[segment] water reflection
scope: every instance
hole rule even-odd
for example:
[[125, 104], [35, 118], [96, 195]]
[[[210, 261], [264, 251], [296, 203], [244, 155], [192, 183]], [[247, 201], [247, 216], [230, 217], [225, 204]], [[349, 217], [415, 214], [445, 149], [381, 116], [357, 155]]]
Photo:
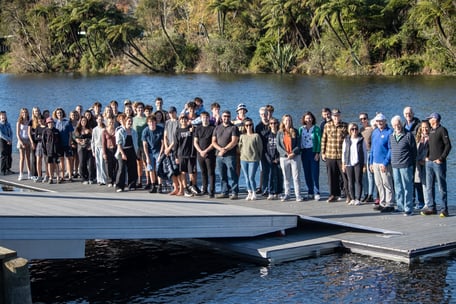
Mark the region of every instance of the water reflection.
[[423, 264], [417, 264], [410, 267], [404, 264], [351, 254], [336, 254], [313, 259], [301, 260], [267, 267], [250, 264], [184, 241], [94, 241], [88, 243], [87, 250], [88, 257], [84, 260], [34, 261], [31, 266], [33, 302], [57, 303], [258, 303], [453, 303], [456, 296], [455, 287], [456, 259], [436, 259]]

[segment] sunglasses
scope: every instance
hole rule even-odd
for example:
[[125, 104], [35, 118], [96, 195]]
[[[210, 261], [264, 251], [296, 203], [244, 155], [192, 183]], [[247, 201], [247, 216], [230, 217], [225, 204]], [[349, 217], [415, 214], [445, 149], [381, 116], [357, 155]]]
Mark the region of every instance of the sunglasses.
[[366, 120], [368, 119], [365, 117], [361, 117], [360, 120], [363, 120], [361, 121]]
[[253, 124], [245, 124], [245, 127], [249, 127], [254, 125]]
[[354, 130], [358, 131], [358, 128], [351, 128], [351, 131], [355, 131]]

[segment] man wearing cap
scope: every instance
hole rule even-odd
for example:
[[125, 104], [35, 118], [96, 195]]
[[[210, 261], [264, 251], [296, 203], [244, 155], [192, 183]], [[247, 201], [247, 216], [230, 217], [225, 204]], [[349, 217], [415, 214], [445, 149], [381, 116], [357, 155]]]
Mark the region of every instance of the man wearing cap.
[[[348, 124], [341, 121], [341, 113], [339, 109], [332, 109], [331, 114], [332, 120], [326, 123], [323, 132], [321, 143], [321, 154], [322, 160], [326, 162], [327, 166], [328, 182], [330, 195], [327, 202], [335, 202], [340, 198], [341, 194], [340, 180], [342, 179], [345, 192], [348, 196], [348, 191], [346, 191], [347, 181], [345, 174], [342, 171], [342, 148], [343, 142], [348, 133]], [[347, 196], [348, 202], [352, 199]]]
[[379, 195], [379, 204], [374, 205], [374, 210], [377, 210], [381, 212], [390, 212], [394, 211], [394, 200], [393, 202], [394, 193], [391, 162], [391, 147], [389, 138], [393, 131], [387, 124], [386, 118], [382, 113], [378, 113], [374, 119], [378, 127], [372, 132], [371, 149], [369, 159], [369, 168], [374, 174], [374, 179]]
[[440, 212], [440, 217], [449, 217], [447, 201], [447, 187], [446, 178], [447, 164], [446, 160], [451, 149], [451, 143], [449, 138], [447, 129], [440, 124], [441, 118], [440, 113], [431, 113], [428, 118], [431, 128], [429, 136], [429, 148], [426, 157], [426, 187], [428, 202], [425, 202], [426, 206], [421, 214], [426, 215], [437, 214], [434, 187], [436, 181], [438, 186], [441, 197], [442, 204]]
[[[231, 112], [226, 110], [222, 113], [222, 123], [215, 128], [212, 137], [212, 145], [217, 150], [216, 167], [218, 167], [221, 183], [221, 193], [215, 197], [222, 198], [238, 199], [239, 186], [238, 185], [239, 176], [236, 172], [236, 152], [239, 139], [239, 129], [231, 123]], [[233, 181], [230, 187], [228, 177]], [[231, 196], [229, 196], [230, 188], [232, 192]]]

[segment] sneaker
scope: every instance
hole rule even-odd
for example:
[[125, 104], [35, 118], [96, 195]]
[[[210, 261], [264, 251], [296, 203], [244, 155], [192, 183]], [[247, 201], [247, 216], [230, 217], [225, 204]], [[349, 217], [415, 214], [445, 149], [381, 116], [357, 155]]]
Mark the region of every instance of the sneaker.
[[290, 198], [291, 197], [287, 194], [286, 194], [282, 196], [281, 199], [282, 202], [288, 201]]
[[113, 186], [113, 185], [114, 184], [108, 183], [107, 187], [109, 187], [109, 188]]
[[267, 198], [267, 200], [273, 200], [274, 199], [274, 195], [273, 194], [269, 194]]
[[120, 188], [117, 188], [116, 191], [117, 193], [124, 192], [124, 190]]
[[158, 190], [156, 186], [154, 185], [149, 188], [149, 193], [157, 193]]
[[337, 199], [334, 195], [330, 195], [327, 200], [327, 202], [336, 202], [337, 200]]
[[42, 183], [47, 183], [49, 179], [48, 176], [46, 176], [42, 179]]
[[192, 197], [193, 195], [192, 191], [189, 189], [191, 186], [189, 187], [184, 188], [184, 196], [187, 197]]
[[425, 208], [419, 213], [422, 215], [436, 215], [437, 213], [437, 211], [431, 208]]
[[21, 181], [25, 179], [25, 177], [21, 174], [19, 174], [18, 179], [18, 181]]
[[229, 195], [228, 194], [220, 193], [221, 194], [217, 194], [215, 197], [219, 199], [229, 198]]
[[192, 185], [188, 187], [191, 192], [195, 195], [200, 195], [201, 193], [200, 189], [195, 185]]
[[53, 184], [53, 180], [51, 177], [48, 181], [48, 184]]
[[348, 202], [348, 205], [352, 205], [352, 206], [356, 204], [356, 201], [354, 200], [352, 200]]
[[86, 180], [81, 183], [84, 185], [90, 184], [89, 183], [89, 181]]
[[357, 206], [362, 205], [362, 202], [359, 200], [355, 200], [354, 204], [353, 205]]
[[296, 196], [296, 201], [299, 202], [303, 202], [304, 201], [303, 197], [299, 196], [297, 198]]
[[320, 194], [315, 194], [314, 196], [314, 200], [319, 201], [321, 197]]
[[252, 194], [249, 190], [248, 194], [245, 199], [247, 201], [251, 200]]
[[394, 210], [394, 207], [388, 206], [389, 207], [384, 207], [379, 211], [382, 213], [394, 212], [395, 208]]
[[449, 215], [448, 211], [441, 211], [439, 215], [441, 218], [449, 217]]
[[373, 210], [380, 211], [384, 208], [384, 207], [379, 204], [374, 204], [373, 209]]
[[229, 196], [231, 197], [229, 197], [231, 201], [232, 200], [237, 200], [238, 198], [238, 194], [236, 193], [233, 194]]
[[403, 216], [408, 217], [409, 216], [413, 216], [413, 213], [411, 212], [405, 212], [404, 211]]
[[257, 200], [257, 197], [255, 192], [252, 192], [251, 195], [250, 200], [255, 201], [253, 200]]

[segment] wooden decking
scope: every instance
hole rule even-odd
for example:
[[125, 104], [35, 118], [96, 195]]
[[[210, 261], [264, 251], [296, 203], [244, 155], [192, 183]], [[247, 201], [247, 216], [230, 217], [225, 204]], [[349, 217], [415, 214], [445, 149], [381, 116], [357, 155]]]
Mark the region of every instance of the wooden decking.
[[[113, 189], [103, 186], [68, 183], [59, 185], [37, 184], [30, 181], [17, 182], [17, 176], [0, 177], [0, 183], [18, 184], [55, 192], [49, 193], [25, 192], [21, 193], [7, 192], [0, 193], [0, 239], [17, 238], [27, 230], [34, 239], [46, 236], [74, 241], [92, 238], [196, 238], [222, 248], [274, 263], [324, 254], [341, 249], [361, 254], [409, 263], [437, 255], [450, 255], [456, 248], [456, 216], [444, 218], [417, 215], [406, 218], [399, 213], [383, 214], [373, 210], [371, 205], [349, 206], [343, 202], [329, 203], [324, 201], [288, 202], [261, 200], [252, 202], [242, 199], [234, 201], [203, 198], [177, 198], [162, 194], [150, 194], [143, 190], [115, 194]], [[456, 214], [456, 208], [450, 204], [450, 214]], [[276, 232], [287, 228], [285, 237]], [[299, 228], [292, 228], [299, 218]], [[109, 232], [106, 227], [118, 226]], [[48, 227], [46, 231], [41, 231], [40, 227]], [[181, 223], [180, 229], [176, 227], [176, 223]], [[31, 220], [27, 225], [22, 221]]]

